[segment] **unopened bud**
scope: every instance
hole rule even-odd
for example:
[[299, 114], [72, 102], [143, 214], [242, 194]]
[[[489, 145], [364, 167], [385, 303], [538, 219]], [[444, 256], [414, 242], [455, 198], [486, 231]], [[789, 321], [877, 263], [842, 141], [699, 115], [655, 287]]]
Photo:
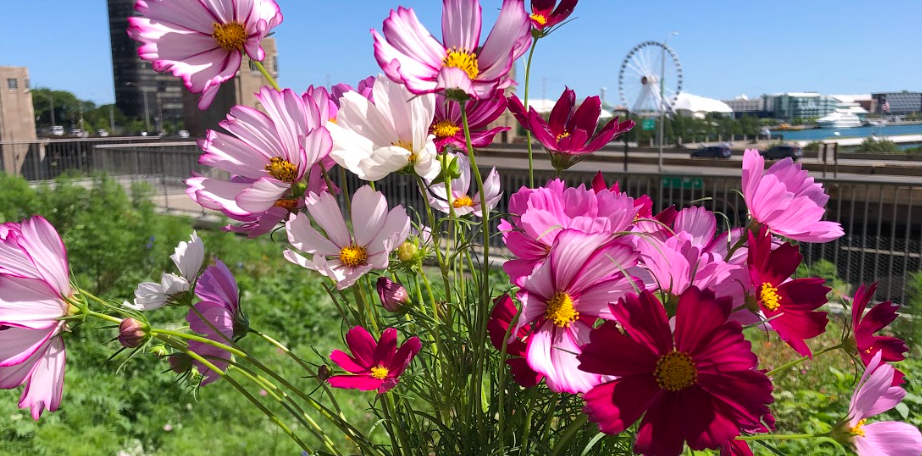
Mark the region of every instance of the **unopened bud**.
[[152, 354], [158, 358], [162, 359], [169, 355], [169, 352], [166, 346], [162, 344], [157, 344], [159, 345], [154, 345], [150, 346], [149, 350]]
[[383, 307], [390, 312], [401, 312], [406, 305], [410, 302], [409, 294], [405, 288], [398, 283], [392, 281], [385, 277], [379, 277], [377, 284], [377, 290]]
[[132, 318], [126, 318], [119, 324], [119, 334], [118, 339], [122, 346], [128, 348], [135, 348], [143, 344], [149, 338], [147, 325]]
[[325, 381], [332, 377], [332, 373], [330, 369], [327, 365], [322, 365], [318, 368], [317, 375], [318, 379], [322, 381]]
[[184, 353], [177, 353], [170, 356], [169, 363], [173, 372], [178, 374], [182, 374], [190, 371], [193, 365], [192, 362], [192, 358]]
[[397, 256], [400, 261], [407, 262], [414, 260], [419, 252], [419, 248], [413, 243], [406, 241], [397, 248]]

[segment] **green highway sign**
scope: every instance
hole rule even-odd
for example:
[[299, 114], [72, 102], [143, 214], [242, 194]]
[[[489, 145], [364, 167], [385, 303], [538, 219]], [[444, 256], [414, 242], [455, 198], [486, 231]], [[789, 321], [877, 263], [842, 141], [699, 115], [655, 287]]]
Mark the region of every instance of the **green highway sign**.
[[653, 130], [655, 127], [655, 119], [651, 118], [646, 118], [642, 120], [642, 130]]
[[679, 177], [662, 177], [662, 188], [685, 189], [703, 189], [703, 178]]

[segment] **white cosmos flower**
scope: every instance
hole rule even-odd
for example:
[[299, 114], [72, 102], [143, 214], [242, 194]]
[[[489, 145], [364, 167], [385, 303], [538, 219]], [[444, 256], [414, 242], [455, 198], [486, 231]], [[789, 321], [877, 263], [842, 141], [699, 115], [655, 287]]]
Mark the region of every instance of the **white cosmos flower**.
[[435, 113], [435, 94], [413, 95], [403, 85], [392, 81], [384, 75], [379, 75], [374, 83], [373, 94], [374, 103], [356, 92], [346, 92], [340, 102], [340, 106], [335, 123], [331, 122], [327, 126], [333, 140], [332, 158], [340, 165], [367, 181], [377, 181], [392, 173], [412, 165], [416, 173], [425, 179], [433, 179], [441, 172], [433, 136], [428, 132]]
[[189, 242], [181, 241], [175, 249], [171, 258], [181, 275], [170, 273], [163, 273], [159, 284], [154, 282], [146, 282], [139, 284], [135, 292], [135, 298], [133, 303], [125, 301], [123, 306], [140, 311], [150, 311], [164, 306], [172, 297], [190, 290], [191, 284], [199, 274], [204, 260], [204, 246], [203, 242], [196, 232], [192, 232]]
[[[482, 217], [482, 210], [480, 196], [480, 191], [471, 195], [471, 168], [469, 160], [466, 156], [458, 154], [455, 158], [461, 171], [460, 177], [451, 181], [452, 203], [456, 215], [461, 216], [472, 213], [478, 217]], [[500, 177], [494, 167], [484, 181], [485, 201], [489, 210], [493, 210], [501, 197]], [[450, 213], [445, 183], [430, 185], [429, 203], [432, 207], [444, 213]]]

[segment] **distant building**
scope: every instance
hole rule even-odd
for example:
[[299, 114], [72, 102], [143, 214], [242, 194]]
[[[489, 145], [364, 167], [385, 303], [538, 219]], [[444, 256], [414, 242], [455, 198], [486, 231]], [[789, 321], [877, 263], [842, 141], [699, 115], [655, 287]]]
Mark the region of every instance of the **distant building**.
[[[200, 95], [191, 93], [184, 90], [182, 97], [184, 104], [183, 116], [185, 127], [192, 137], [204, 137], [206, 129], [218, 129], [218, 123], [226, 118], [227, 114], [233, 106], [240, 105], [252, 107], [264, 112], [255, 95], [264, 86], [269, 85], [261, 73], [245, 54], [240, 69], [234, 78], [222, 84], [211, 106], [206, 110], [199, 110], [197, 106]], [[279, 61], [277, 47], [275, 39], [270, 37], [263, 40], [261, 44], [265, 52], [265, 57], [262, 63], [275, 80], [279, 79]]]
[[128, 37], [128, 17], [139, 15], [134, 10], [135, 0], [107, 0], [108, 8], [113, 73], [116, 105], [127, 117], [147, 120], [150, 124], [150, 129], [163, 129], [163, 122], [175, 122], [183, 118], [183, 100], [182, 95], [185, 90], [182, 80], [168, 72], [162, 73], [155, 72], [150, 63], [141, 59], [137, 51], [141, 44]]
[[15, 141], [34, 141], [37, 137], [28, 69], [24, 67], [6, 67], [0, 66], [0, 171], [12, 174], [17, 174], [29, 149], [29, 145], [9, 144]]
[[794, 92], [778, 94], [763, 95], [764, 109], [771, 113], [772, 117], [785, 120], [817, 118], [825, 116], [835, 111], [840, 102], [835, 98], [815, 92]]
[[876, 102], [875, 110], [873, 112], [883, 115], [904, 115], [922, 112], [922, 93], [918, 92], [913, 92], [904, 91], [900, 92], [875, 93], [871, 95]]
[[679, 94], [673, 107], [674, 111], [679, 115], [696, 118], [703, 119], [707, 114], [712, 113], [729, 116], [732, 116], [734, 111], [728, 104], [722, 101], [710, 98], [699, 96], [684, 92]]
[[731, 100], [723, 100], [724, 103], [730, 107], [737, 118], [745, 116], [759, 117], [763, 117], [767, 114], [765, 111], [765, 101], [762, 97], [751, 99], [745, 96], [741, 96]]

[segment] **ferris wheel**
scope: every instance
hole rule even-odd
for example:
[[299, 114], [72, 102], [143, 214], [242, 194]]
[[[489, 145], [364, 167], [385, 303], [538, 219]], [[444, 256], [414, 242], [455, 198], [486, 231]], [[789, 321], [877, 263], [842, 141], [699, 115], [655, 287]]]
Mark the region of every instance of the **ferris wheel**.
[[642, 116], [657, 116], [671, 111], [682, 89], [683, 75], [679, 60], [675, 52], [663, 42], [647, 41], [639, 44], [630, 50], [622, 63], [619, 74], [619, 91], [622, 102], [630, 112]]

